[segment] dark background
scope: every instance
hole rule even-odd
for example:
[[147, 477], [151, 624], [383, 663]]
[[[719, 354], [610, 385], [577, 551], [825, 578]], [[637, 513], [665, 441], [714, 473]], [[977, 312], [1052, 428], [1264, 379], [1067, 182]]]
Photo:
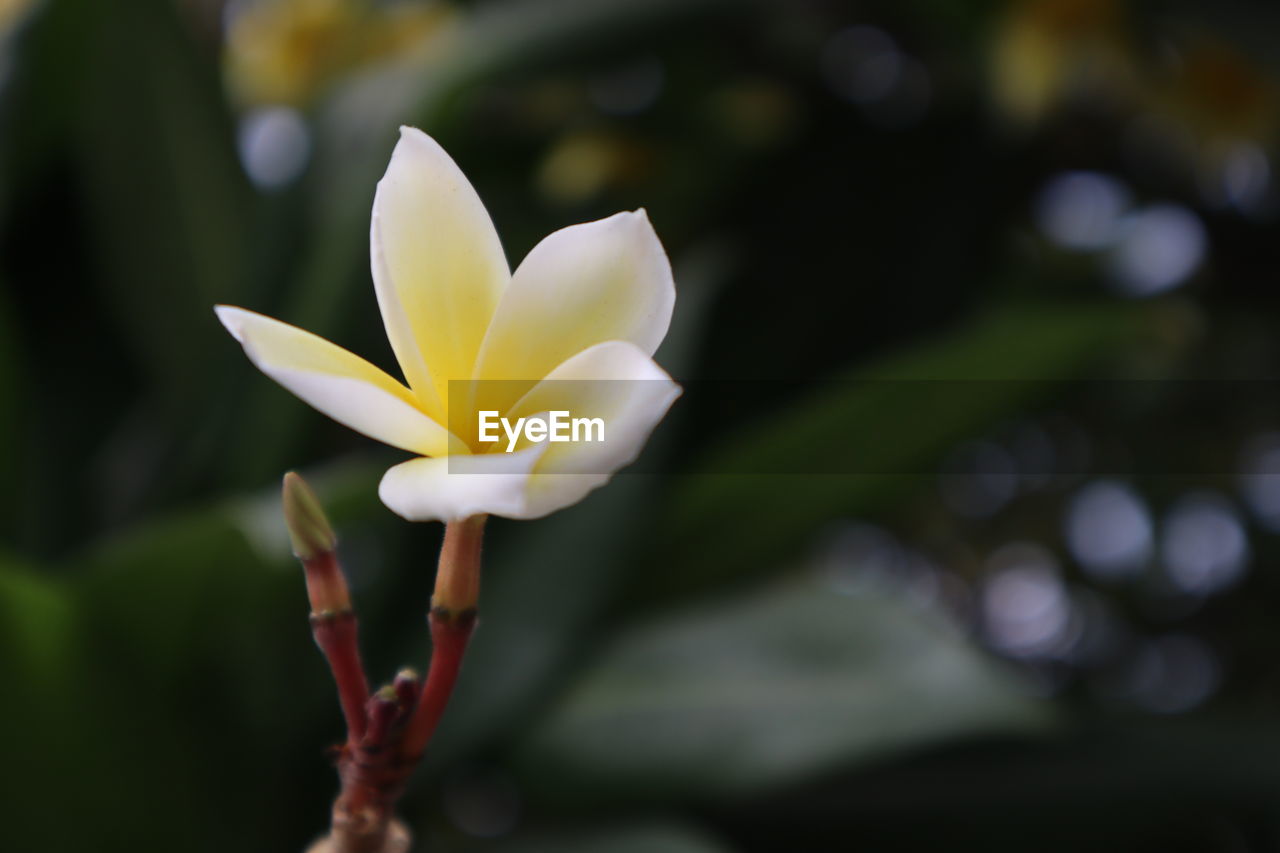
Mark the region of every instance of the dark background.
[[214, 302], [262, 310], [392, 366], [367, 272], [367, 223], [373, 191], [403, 122], [436, 135], [478, 187], [514, 263], [550, 230], [644, 205], [677, 267], [677, 319], [657, 359], [692, 389], [657, 431], [638, 470], [544, 521], [490, 523], [481, 622], [453, 704], [401, 809], [425, 851], [1011, 850], [1258, 851], [1280, 848], [1280, 578], [1280, 427], [1275, 150], [1280, 123], [1280, 12], [1266, 2], [507, 0], [455, 4], [345, 0], [10, 0], [0, 10], [0, 687], [0, 849], [20, 851], [299, 850], [324, 827], [336, 782], [323, 754], [342, 727], [277, 507], [281, 473], [298, 468], [315, 486], [338, 526], [374, 679], [429, 659], [425, 620], [440, 525], [404, 523], [376, 499], [380, 472], [404, 457], [326, 420], [258, 373], [214, 320]]

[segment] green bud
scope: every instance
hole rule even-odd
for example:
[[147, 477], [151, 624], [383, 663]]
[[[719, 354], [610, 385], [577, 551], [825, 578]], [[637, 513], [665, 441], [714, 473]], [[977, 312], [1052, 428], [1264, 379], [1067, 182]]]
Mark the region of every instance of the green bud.
[[337, 539], [315, 494], [297, 472], [290, 471], [284, 476], [282, 494], [284, 514], [294, 553], [301, 560], [310, 560], [333, 551], [336, 546]]

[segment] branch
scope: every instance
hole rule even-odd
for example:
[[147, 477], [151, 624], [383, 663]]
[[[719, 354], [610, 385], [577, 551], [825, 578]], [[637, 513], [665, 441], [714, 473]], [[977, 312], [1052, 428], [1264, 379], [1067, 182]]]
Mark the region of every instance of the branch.
[[394, 805], [435, 730], [453, 692], [465, 650], [476, 621], [484, 515], [447, 523], [429, 618], [433, 643], [432, 659], [425, 683], [410, 669], [400, 670], [394, 681], [370, 696], [368, 681], [359, 653], [357, 619], [352, 609], [348, 587], [336, 557], [336, 538], [315, 496], [297, 474], [291, 472], [284, 477], [283, 495], [285, 515], [294, 549], [305, 570], [313, 634], [332, 671], [347, 727], [347, 741], [336, 753], [341, 790], [333, 805], [330, 834], [311, 847], [309, 853], [405, 853], [411, 840], [406, 828], [393, 817]]

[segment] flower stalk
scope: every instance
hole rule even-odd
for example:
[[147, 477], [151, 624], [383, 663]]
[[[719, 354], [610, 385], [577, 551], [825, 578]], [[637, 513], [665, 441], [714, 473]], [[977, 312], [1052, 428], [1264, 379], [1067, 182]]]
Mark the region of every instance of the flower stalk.
[[447, 524], [443, 543], [429, 618], [433, 647], [430, 669], [414, 714], [408, 726], [402, 746], [402, 754], [407, 760], [415, 762], [420, 758], [436, 728], [452, 693], [466, 648], [477, 620], [481, 546], [486, 516], [480, 515]]
[[393, 681], [371, 694], [358, 647], [358, 623], [335, 551], [337, 540], [314, 494], [299, 476], [291, 471], [284, 479], [283, 496], [285, 514], [295, 552], [303, 564], [312, 612], [310, 618], [314, 639], [327, 660], [337, 687], [347, 729], [346, 741], [335, 752], [341, 788], [332, 809], [330, 834], [312, 846], [310, 853], [403, 853], [409, 849], [411, 835], [394, 817], [395, 804], [421, 758], [449, 702], [477, 616], [481, 546], [485, 516], [476, 516], [447, 524], [429, 618], [434, 650], [425, 683], [412, 668], [401, 669]]

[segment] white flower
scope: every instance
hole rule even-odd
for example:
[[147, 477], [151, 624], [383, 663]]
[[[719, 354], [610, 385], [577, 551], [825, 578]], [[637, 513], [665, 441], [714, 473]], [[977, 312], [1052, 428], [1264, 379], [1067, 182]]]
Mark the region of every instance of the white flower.
[[[668, 330], [675, 294], [669, 261], [643, 210], [561, 229], [540, 241], [512, 275], [487, 210], [457, 165], [434, 140], [414, 128], [404, 128], [375, 197], [371, 225], [371, 262], [374, 285], [388, 337], [408, 386], [357, 356], [304, 330], [238, 307], [217, 306], [218, 317], [262, 371], [314, 407], [354, 430], [419, 456], [387, 470], [378, 492], [386, 505], [409, 520], [456, 520], [479, 514], [533, 519], [575, 503], [636, 457], [647, 438], [681, 391], [651, 357]], [[508, 454], [506, 441], [480, 442], [477, 427], [479, 410], [496, 411], [512, 419], [559, 410], [605, 421], [604, 441], [527, 444]]]

